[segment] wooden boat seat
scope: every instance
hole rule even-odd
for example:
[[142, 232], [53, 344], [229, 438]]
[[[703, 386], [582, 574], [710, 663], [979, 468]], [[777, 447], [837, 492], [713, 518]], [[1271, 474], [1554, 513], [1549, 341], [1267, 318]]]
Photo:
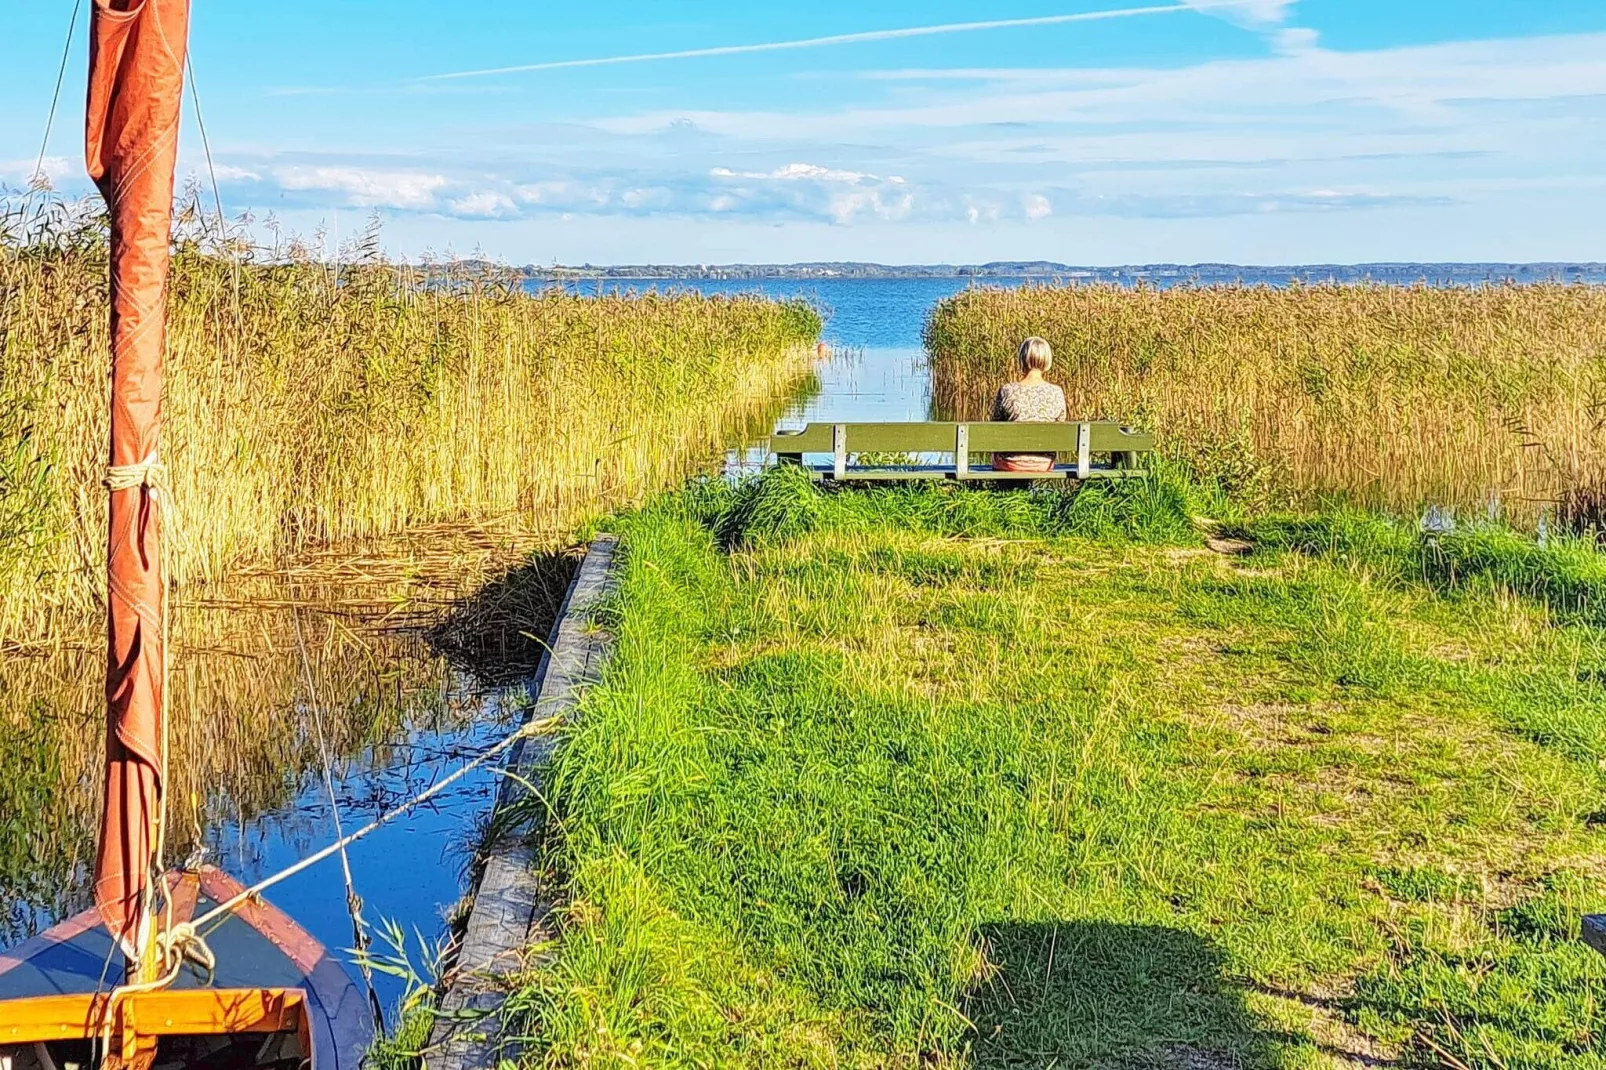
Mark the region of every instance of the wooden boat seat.
[[[262, 898], [248, 900], [204, 935], [218, 962], [210, 977], [188, 964], [169, 988], [155, 992], [127, 994], [112, 1003], [107, 996], [124, 978], [123, 956], [94, 908], [67, 919], [17, 947], [0, 952], [0, 1057], [12, 1060], [12, 1070], [49, 1069], [33, 1046], [42, 1044], [72, 1054], [83, 1042], [112, 1035], [111, 1062], [124, 1068], [166, 1064], [162, 1053], [190, 1039], [189, 1051], [217, 1047], [215, 1038], [250, 1037], [262, 1056], [253, 1066], [276, 1067], [286, 1055], [317, 1070], [357, 1070], [373, 1035], [368, 1004], [342, 966], [305, 930]], [[206, 867], [167, 875], [175, 922], [186, 922], [241, 893], [243, 887], [219, 869]], [[51, 1058], [58, 1068], [65, 1058]]]

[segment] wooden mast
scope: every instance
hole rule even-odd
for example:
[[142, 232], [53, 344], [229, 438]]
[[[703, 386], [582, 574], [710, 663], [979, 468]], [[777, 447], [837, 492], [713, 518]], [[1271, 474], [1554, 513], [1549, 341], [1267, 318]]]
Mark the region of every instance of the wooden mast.
[[107, 203], [110, 219], [111, 364], [107, 586], [107, 724], [104, 805], [95, 872], [95, 902], [107, 926], [135, 962], [134, 981], [155, 977], [152, 866], [160, 863], [161, 818], [166, 769], [166, 594], [161, 530], [164, 499], [159, 437], [174, 178], [190, 0], [95, 0], [92, 5], [86, 129], [86, 164]]

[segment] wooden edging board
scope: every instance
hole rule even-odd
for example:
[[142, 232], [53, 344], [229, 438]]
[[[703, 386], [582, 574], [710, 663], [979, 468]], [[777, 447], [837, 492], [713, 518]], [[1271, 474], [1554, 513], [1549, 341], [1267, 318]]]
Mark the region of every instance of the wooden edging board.
[[[494, 1015], [505, 996], [504, 978], [524, 965], [527, 948], [547, 943], [555, 936], [553, 889], [546, 884], [531, 836], [510, 835], [492, 848], [473, 894], [473, 906], [444, 991], [424, 1061], [429, 1070], [477, 1070], [496, 1067], [504, 1056]], [[593, 540], [570, 586], [553, 628], [534, 682], [534, 702], [528, 717], [538, 720], [573, 717], [581, 695], [597, 678], [610, 646], [610, 637], [593, 625], [592, 616], [598, 602], [614, 589], [617, 540], [610, 535]], [[552, 755], [558, 737], [547, 735], [527, 738], [512, 749], [495, 805], [499, 811], [542, 785], [542, 771]]]

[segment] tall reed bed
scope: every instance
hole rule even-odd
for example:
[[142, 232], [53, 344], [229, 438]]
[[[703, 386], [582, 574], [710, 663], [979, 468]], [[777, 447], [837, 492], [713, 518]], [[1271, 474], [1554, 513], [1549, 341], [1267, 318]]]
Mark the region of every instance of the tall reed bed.
[[[163, 457], [171, 472], [174, 577], [180, 585], [215, 580], [242, 561], [264, 561], [314, 544], [384, 535], [424, 523], [517, 514], [526, 528], [561, 534], [603, 506], [632, 501], [671, 482], [806, 377], [820, 319], [804, 305], [688, 294], [582, 298], [561, 292], [525, 293], [515, 281], [484, 274], [446, 276], [380, 263], [370, 255], [340, 266], [320, 264], [290, 248], [268, 258], [237, 247], [225, 258], [186, 241], [177, 250], [172, 273]], [[103, 551], [107, 357], [106, 244], [98, 220], [56, 200], [38, 206], [0, 205], [0, 596], [0, 642], [40, 640], [93, 615]]]
[[1512, 516], [1532, 518], [1552, 503], [1586, 514], [1606, 474], [1606, 288], [1558, 285], [1442, 289], [1392, 286], [1186, 287], [1164, 290], [1096, 285], [971, 290], [939, 303], [925, 326], [938, 408], [964, 418], [983, 418], [994, 390], [1011, 374], [1018, 341], [1034, 333], [1050, 340], [1057, 358], [1050, 378], [1064, 385], [1073, 414], [1151, 424], [1168, 447], [1242, 490], [1260, 494], [1344, 493], [1368, 504], [1411, 511], [1425, 503], [1480, 509], [1495, 501]]

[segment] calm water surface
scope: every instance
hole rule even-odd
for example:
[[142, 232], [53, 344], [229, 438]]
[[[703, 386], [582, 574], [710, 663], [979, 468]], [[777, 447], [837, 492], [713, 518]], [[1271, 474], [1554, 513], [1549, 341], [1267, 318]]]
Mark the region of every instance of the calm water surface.
[[[758, 294], [781, 299], [800, 298], [811, 302], [826, 317], [823, 339], [833, 347], [833, 358], [819, 369], [819, 389], [789, 407], [776, 426], [784, 428], [799, 427], [810, 421], [864, 421], [923, 420], [929, 418], [929, 380], [922, 343], [922, 330], [927, 313], [939, 300], [968, 288], [969, 281], [956, 278], [925, 279], [759, 280], [680, 280], [657, 282], [638, 280], [600, 280], [576, 282], [569, 287], [579, 293], [613, 292], [653, 288], [663, 291], [689, 290], [706, 294]], [[1019, 286], [1027, 279], [987, 279], [988, 285]]]

